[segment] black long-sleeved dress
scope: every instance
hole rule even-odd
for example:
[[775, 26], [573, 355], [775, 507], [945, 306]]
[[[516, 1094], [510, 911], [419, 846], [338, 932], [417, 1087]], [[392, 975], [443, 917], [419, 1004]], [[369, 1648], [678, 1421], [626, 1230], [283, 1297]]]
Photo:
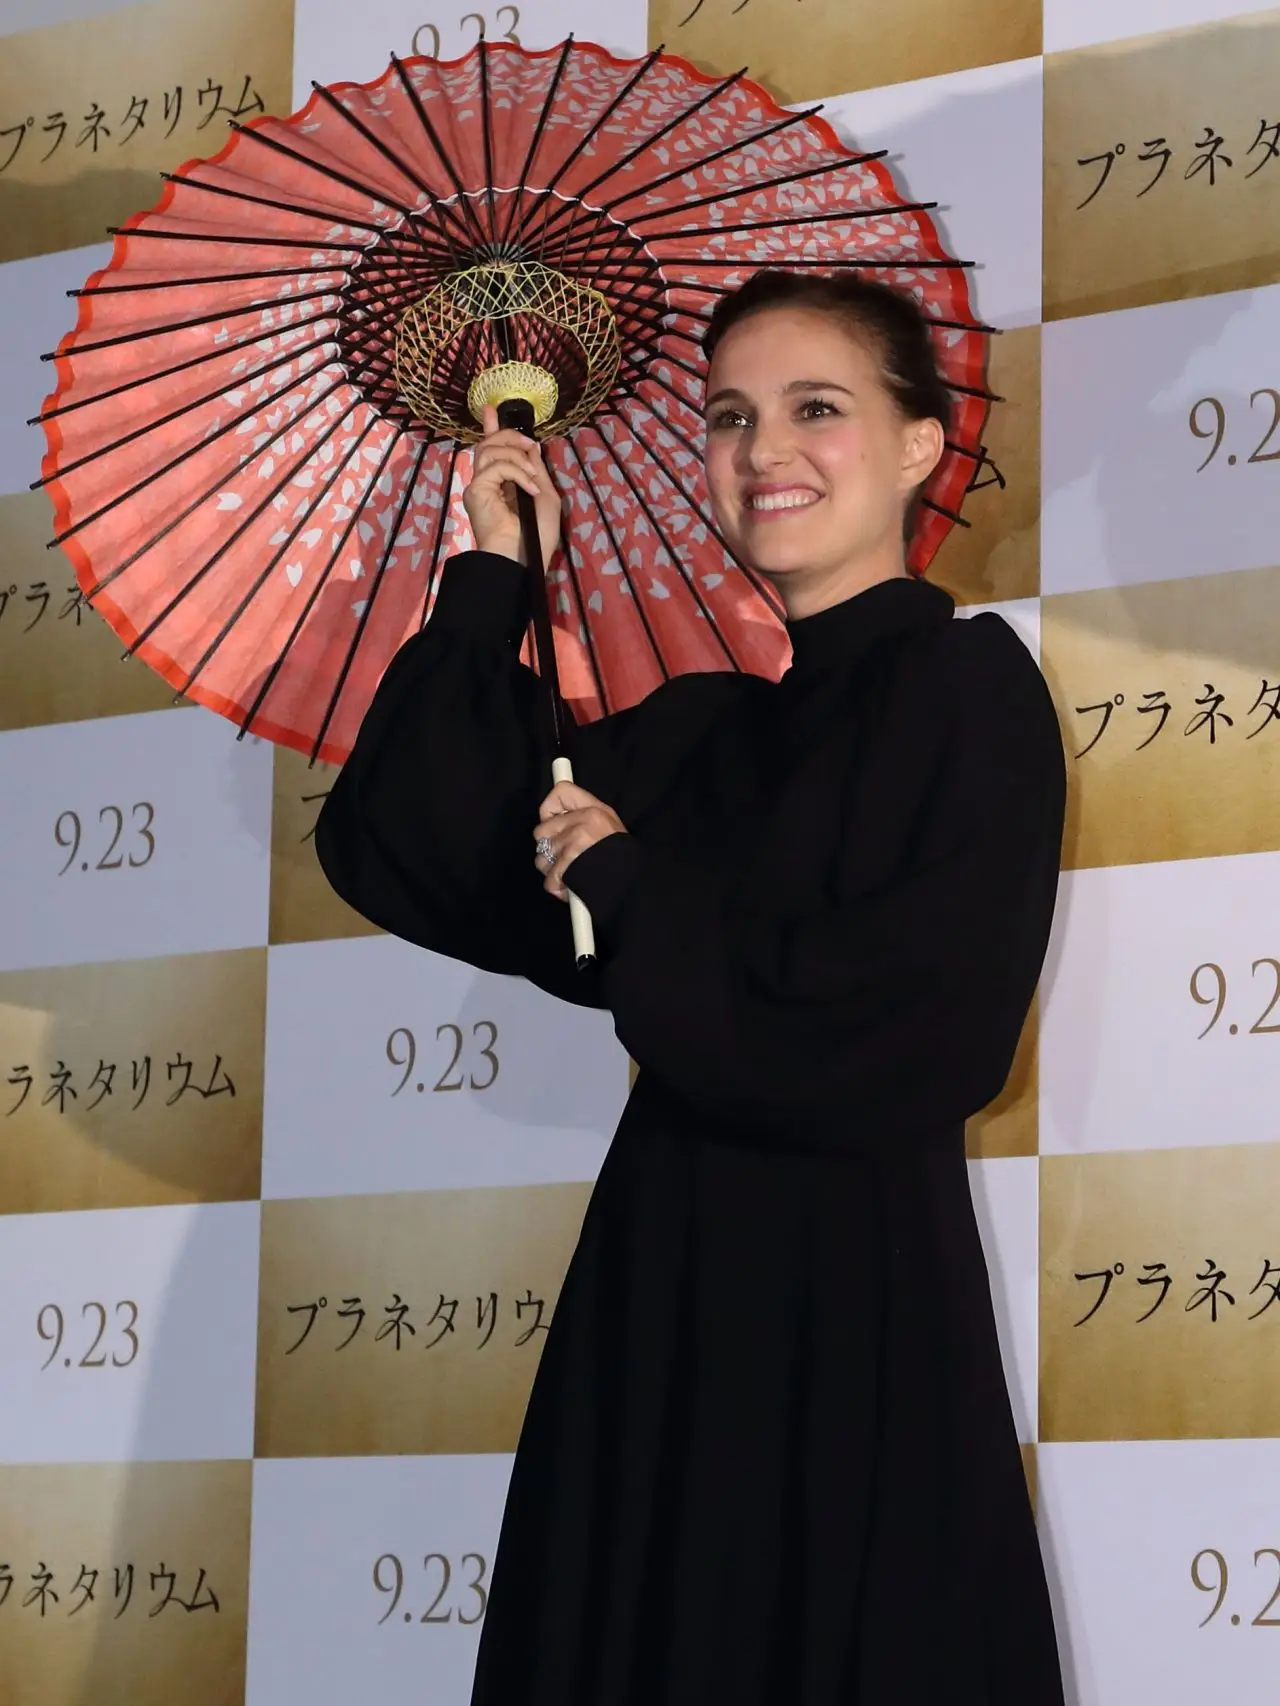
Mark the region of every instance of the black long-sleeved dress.
[[394, 658], [318, 824], [316, 848], [333, 887], [362, 913], [402, 938], [613, 1013], [618, 1036], [642, 1069], [595, 1188], [544, 1349], [513, 1468], [472, 1706], [1060, 1706], [1063, 1694], [1045, 1580], [999, 1353], [987, 1274], [969, 1194], [962, 1125], [1002, 1089], [1042, 965], [1056, 890], [1064, 804], [1063, 748], [1048, 691], [1025, 646], [997, 615], [954, 621], [953, 600], [933, 584], [895, 579], [791, 626], [793, 665], [779, 684], [725, 673], [674, 678], [637, 707], [579, 731], [577, 781], [616, 808], [631, 834], [602, 840], [575, 862], [569, 881], [593, 911], [601, 955], [595, 972], [574, 970], [566, 908], [544, 892], [532, 862], [532, 827], [548, 783], [533, 733], [533, 679], [516, 655], [525, 617], [522, 570], [506, 559], [475, 553], [447, 563], [433, 621]]

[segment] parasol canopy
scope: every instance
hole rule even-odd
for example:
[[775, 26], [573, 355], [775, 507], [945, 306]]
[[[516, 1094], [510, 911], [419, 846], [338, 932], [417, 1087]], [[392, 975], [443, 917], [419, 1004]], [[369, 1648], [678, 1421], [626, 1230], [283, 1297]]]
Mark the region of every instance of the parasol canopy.
[[702, 470], [703, 331], [716, 301], [760, 268], [858, 270], [913, 294], [932, 320], [939, 364], [957, 405], [945, 456], [928, 483], [910, 566], [922, 573], [955, 520], [981, 453], [988, 334], [971, 312], [964, 264], [946, 254], [925, 204], [903, 199], [881, 157], [849, 150], [815, 110], [788, 111], [742, 74], [715, 80], [660, 50], [630, 61], [572, 39], [544, 53], [487, 41], [457, 60], [395, 59], [376, 82], [319, 87], [300, 113], [236, 124], [222, 152], [169, 174], [159, 204], [117, 231], [111, 261], [78, 292], [78, 322], [53, 355], [58, 384], [41, 415], [49, 444], [41, 475], [82, 590], [127, 645], [180, 692], [268, 739], [340, 763], [391, 656], [429, 618], [442, 560], [474, 543], [461, 501], [483, 402], [527, 396], [565, 507], [565, 542], [546, 575], [561, 688], [579, 721], [627, 707], [679, 672], [732, 668], [777, 677], [789, 653], [774, 597], [716, 534]]

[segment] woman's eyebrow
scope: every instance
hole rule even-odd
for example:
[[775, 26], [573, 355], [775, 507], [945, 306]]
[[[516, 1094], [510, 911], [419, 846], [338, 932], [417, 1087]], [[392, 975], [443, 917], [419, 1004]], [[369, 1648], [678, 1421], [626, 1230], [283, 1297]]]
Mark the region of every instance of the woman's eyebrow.
[[[812, 378], [792, 380], [784, 388], [784, 394], [791, 394], [802, 391], [835, 390], [851, 397], [855, 395], [849, 388], [827, 379]], [[729, 399], [745, 400], [745, 394], [736, 388], [722, 388], [706, 399], [705, 408]]]

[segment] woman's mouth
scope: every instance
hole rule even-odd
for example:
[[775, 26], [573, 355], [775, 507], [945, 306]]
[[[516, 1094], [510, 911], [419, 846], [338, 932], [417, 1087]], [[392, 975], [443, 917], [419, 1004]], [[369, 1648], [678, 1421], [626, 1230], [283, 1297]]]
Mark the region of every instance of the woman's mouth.
[[808, 488], [779, 488], [770, 490], [758, 490], [747, 493], [745, 507], [750, 515], [762, 517], [777, 515], [810, 507], [820, 500], [820, 494]]

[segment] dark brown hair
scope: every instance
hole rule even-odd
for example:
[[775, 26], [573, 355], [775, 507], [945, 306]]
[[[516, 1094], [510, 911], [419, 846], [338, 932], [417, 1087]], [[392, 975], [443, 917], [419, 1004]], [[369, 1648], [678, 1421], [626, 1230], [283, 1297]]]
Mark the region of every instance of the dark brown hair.
[[[878, 360], [883, 384], [906, 420], [938, 419], [945, 433], [952, 422], [952, 397], [939, 371], [928, 320], [911, 297], [887, 285], [858, 275], [852, 270], [833, 275], [763, 269], [732, 293], [721, 298], [712, 314], [701, 344], [708, 363], [726, 332], [742, 320], [763, 310], [785, 308], [811, 310], [839, 321]], [[910, 540], [922, 496], [919, 488], [907, 507], [905, 537]]]

